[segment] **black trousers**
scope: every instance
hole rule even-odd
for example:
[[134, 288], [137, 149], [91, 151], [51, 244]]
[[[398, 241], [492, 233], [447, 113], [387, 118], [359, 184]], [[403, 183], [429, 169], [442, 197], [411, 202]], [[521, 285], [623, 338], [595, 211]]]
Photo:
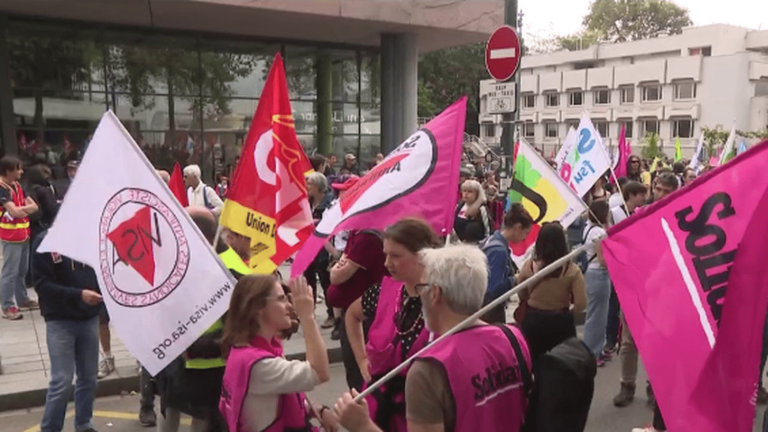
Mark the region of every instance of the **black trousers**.
[[[355, 389], [359, 392], [361, 392], [365, 382], [360, 371], [350, 344], [345, 326], [345, 322], [344, 317], [347, 311], [343, 309], [339, 326], [340, 340], [342, 360], [345, 369], [347, 384], [350, 389]], [[365, 339], [367, 342], [367, 337], [369, 325], [367, 320], [364, 324], [364, 333]]]
[[654, 409], [652, 425], [654, 428], [660, 431], [666, 431], [667, 429], [663, 418], [657, 402]]
[[559, 344], [572, 337], [576, 336], [576, 330], [573, 315], [570, 311], [543, 311], [535, 309], [529, 307], [521, 326], [522, 331], [528, 344], [535, 371], [539, 358], [544, 354]]
[[611, 288], [611, 293], [609, 302], [608, 319], [606, 329], [606, 345], [611, 347], [616, 346], [619, 340], [620, 316], [620, 305], [614, 288], [612, 283]]
[[[305, 271], [304, 274], [309, 286], [312, 287], [315, 303], [317, 303], [317, 284], [319, 280], [324, 295], [327, 299], [327, 292], [331, 284], [330, 281], [330, 273], [328, 269], [329, 264], [327, 260], [323, 260], [315, 259]], [[328, 306], [326, 301], [327, 313], [329, 317], [333, 316], [333, 307]]]

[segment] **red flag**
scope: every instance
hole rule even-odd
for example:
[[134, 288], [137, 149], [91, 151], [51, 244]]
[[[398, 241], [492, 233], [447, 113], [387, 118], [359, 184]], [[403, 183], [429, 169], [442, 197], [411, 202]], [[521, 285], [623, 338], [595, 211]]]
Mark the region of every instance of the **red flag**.
[[169, 187], [171, 191], [184, 208], [189, 206], [187, 191], [184, 181], [182, 171], [179, 163], [176, 161], [169, 183]]
[[629, 158], [631, 154], [631, 148], [629, 143], [626, 139], [626, 125], [622, 125], [618, 142], [619, 157], [615, 171], [616, 178], [627, 177], [627, 165]]
[[271, 273], [298, 249], [311, 234], [314, 226], [308, 200], [304, 175], [313, 169], [297, 138], [291, 109], [282, 58], [278, 53], [274, 60], [243, 148], [240, 161], [235, 170], [221, 218], [222, 225], [251, 239], [251, 255], [249, 263], [256, 273]]

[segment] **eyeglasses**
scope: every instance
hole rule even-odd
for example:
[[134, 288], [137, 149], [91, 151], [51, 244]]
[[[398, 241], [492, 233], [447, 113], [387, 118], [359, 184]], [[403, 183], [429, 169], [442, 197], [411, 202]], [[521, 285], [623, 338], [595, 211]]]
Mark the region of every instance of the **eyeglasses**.
[[272, 299], [276, 300], [281, 303], [287, 303], [289, 299], [288, 298], [285, 294], [280, 294], [282, 295], [274, 296], [268, 296], [267, 299]]
[[414, 287], [417, 294], [417, 295], [421, 295], [427, 291], [432, 285], [433, 284], [425, 283], [421, 283], [423, 284], [418, 284]]

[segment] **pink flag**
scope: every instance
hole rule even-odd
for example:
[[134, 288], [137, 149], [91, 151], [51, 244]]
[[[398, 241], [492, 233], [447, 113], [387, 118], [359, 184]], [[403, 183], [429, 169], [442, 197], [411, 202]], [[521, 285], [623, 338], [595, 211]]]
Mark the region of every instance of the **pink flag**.
[[413, 216], [427, 220], [439, 235], [447, 236], [453, 228], [454, 219], [458, 196], [454, 191], [458, 189], [459, 176], [466, 111], [466, 97], [463, 97], [411, 136], [345, 193], [342, 198], [327, 210], [312, 236], [302, 247], [295, 258], [291, 271], [293, 278], [304, 272], [329, 237], [342, 230], [385, 228], [404, 217]]
[[768, 152], [768, 141], [755, 148], [757, 152], [743, 154], [731, 163], [704, 176], [689, 186], [609, 230], [609, 237], [602, 242], [605, 259], [630, 330], [641, 354], [669, 431], [734, 432], [751, 432], [755, 408], [750, 399], [756, 390], [765, 316], [768, 305], [768, 271], [763, 263], [768, 250], [768, 228], [764, 222], [768, 215], [768, 176], [761, 175]]
[[615, 171], [616, 178], [627, 177], [627, 163], [629, 158], [631, 154], [631, 148], [629, 143], [626, 139], [626, 125], [622, 125], [620, 132], [618, 143], [619, 157]]

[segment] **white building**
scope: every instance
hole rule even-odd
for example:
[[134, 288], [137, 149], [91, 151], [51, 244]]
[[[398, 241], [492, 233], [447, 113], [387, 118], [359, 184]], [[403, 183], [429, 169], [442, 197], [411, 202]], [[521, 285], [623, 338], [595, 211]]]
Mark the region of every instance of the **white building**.
[[[691, 157], [702, 127], [730, 129], [734, 123], [738, 130], [755, 131], [768, 128], [768, 30], [755, 31], [728, 25], [712, 25], [684, 29], [683, 34], [617, 44], [600, 44], [578, 51], [566, 51], [523, 57], [520, 72], [520, 133], [530, 142], [543, 149], [546, 155], [561, 144], [570, 125], [576, 127], [584, 112], [588, 112], [607, 145], [616, 146], [621, 125], [626, 125], [628, 138], [638, 151], [647, 132], [658, 133], [664, 151], [672, 156], [676, 137], [680, 137], [684, 156]], [[501, 133], [501, 116], [487, 114], [488, 95], [494, 80], [480, 82], [480, 109], [481, 139], [489, 145], [498, 145]]]

